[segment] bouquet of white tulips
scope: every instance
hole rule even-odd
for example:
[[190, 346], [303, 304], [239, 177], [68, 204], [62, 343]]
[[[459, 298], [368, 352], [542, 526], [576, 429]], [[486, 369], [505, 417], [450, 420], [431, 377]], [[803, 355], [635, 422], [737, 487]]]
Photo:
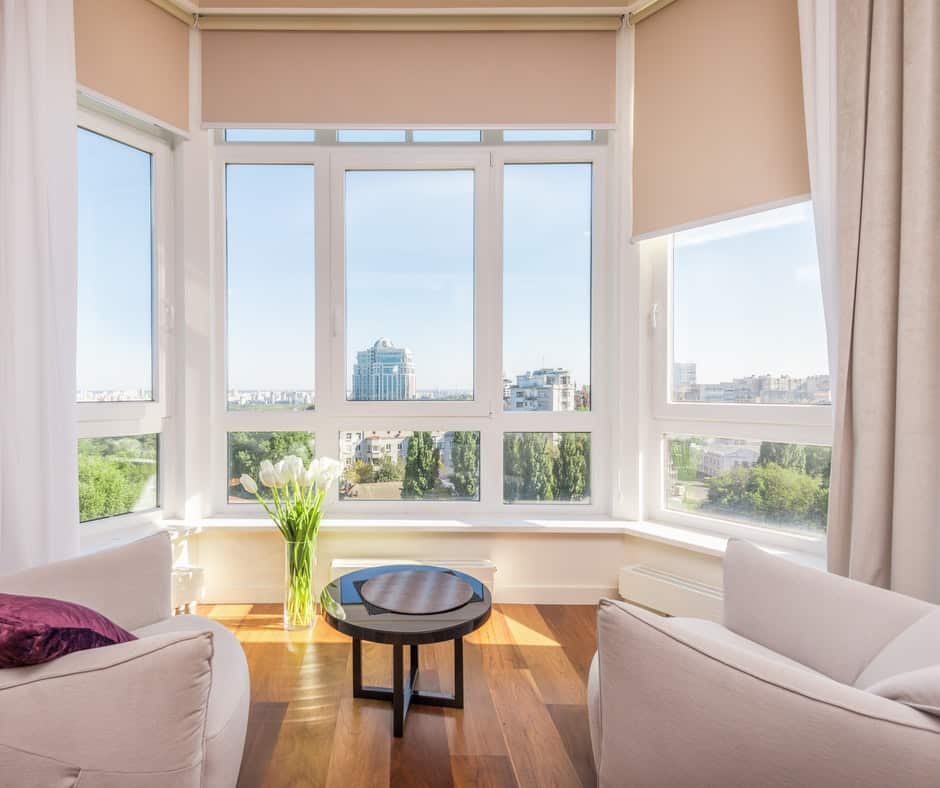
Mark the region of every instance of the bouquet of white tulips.
[[259, 472], [260, 483], [271, 490], [271, 499], [267, 500], [260, 494], [257, 482], [250, 475], [242, 475], [239, 480], [243, 488], [258, 499], [284, 538], [286, 551], [286, 595], [284, 615], [285, 627], [292, 629], [311, 627], [314, 619], [313, 562], [316, 539], [322, 517], [326, 494], [342, 473], [342, 464], [331, 458], [319, 458], [312, 460], [306, 469], [300, 457], [290, 454], [275, 464], [268, 460], [262, 461]]

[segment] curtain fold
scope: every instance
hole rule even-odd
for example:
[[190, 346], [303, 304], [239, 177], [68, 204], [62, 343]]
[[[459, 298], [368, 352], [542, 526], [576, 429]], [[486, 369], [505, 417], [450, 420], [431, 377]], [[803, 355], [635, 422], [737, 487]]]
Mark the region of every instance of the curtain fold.
[[0, 573], [75, 555], [79, 546], [75, 404], [77, 264], [76, 105], [73, 14], [72, 0], [0, 0]]
[[831, 571], [932, 601], [940, 601], [940, 154], [940, 4], [933, 0], [838, 0], [838, 174], [839, 336], [838, 390], [829, 513], [829, 564]]

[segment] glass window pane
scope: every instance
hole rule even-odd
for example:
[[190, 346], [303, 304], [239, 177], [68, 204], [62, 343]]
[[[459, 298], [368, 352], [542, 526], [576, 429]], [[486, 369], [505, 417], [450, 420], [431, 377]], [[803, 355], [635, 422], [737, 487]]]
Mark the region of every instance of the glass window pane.
[[677, 233], [674, 240], [673, 282], [674, 326], [672, 399], [676, 401], [829, 405], [830, 399], [826, 336], [811, 202], [807, 202]]
[[798, 444], [684, 435], [665, 436], [665, 500], [668, 509], [727, 520], [785, 529], [822, 534], [826, 528], [831, 455], [831, 447]]
[[226, 171], [227, 331], [227, 400], [229, 409], [310, 409], [314, 407], [315, 349], [314, 339], [315, 275], [314, 199], [314, 169], [312, 165], [228, 164]]
[[153, 400], [152, 327], [152, 253], [151, 154], [104, 136], [78, 128], [78, 312], [77, 335], [77, 400], [81, 402], [144, 400]]
[[590, 503], [591, 461], [591, 433], [510, 432], [504, 434], [503, 451], [503, 489], [504, 503]]
[[592, 165], [588, 164], [515, 164], [504, 167], [504, 293], [503, 338], [504, 410], [590, 410]]
[[473, 398], [474, 257], [474, 173], [468, 170], [428, 171], [349, 171], [346, 175], [346, 265], [347, 397], [354, 400], [468, 400]]
[[593, 141], [593, 130], [507, 130], [503, 131], [503, 142], [548, 142], [571, 141]]
[[413, 142], [451, 143], [466, 142], [481, 142], [481, 130], [452, 129], [450, 130], [413, 130]]
[[381, 130], [377, 129], [358, 129], [356, 130], [337, 130], [337, 141], [343, 143], [394, 143], [405, 142], [406, 138], [406, 130], [398, 129]]
[[271, 491], [259, 481], [259, 472], [261, 461], [268, 459], [274, 464], [290, 454], [298, 456], [307, 464], [315, 457], [315, 437], [313, 433], [302, 431], [284, 431], [274, 432], [228, 432], [228, 468], [227, 497], [228, 503], [256, 503], [256, 498], [245, 491], [240, 484], [241, 475], [249, 475], [255, 480], [263, 497], [269, 501], [272, 497]]
[[479, 500], [480, 466], [480, 433], [469, 431], [420, 431], [392, 430], [386, 431], [361, 430], [340, 432], [340, 460], [346, 467], [340, 485], [340, 500]]
[[81, 523], [113, 516], [149, 510], [157, 507], [159, 498], [158, 471], [158, 434], [79, 439], [78, 444], [79, 503]]
[[225, 142], [315, 142], [316, 132], [312, 130], [300, 129], [225, 129]]

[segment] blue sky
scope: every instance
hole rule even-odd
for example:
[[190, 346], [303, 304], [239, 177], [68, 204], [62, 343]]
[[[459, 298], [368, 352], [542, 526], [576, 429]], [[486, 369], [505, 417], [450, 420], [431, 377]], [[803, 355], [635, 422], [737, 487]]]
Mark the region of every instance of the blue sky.
[[[355, 354], [383, 336], [414, 351], [418, 389], [472, 389], [474, 256], [472, 171], [358, 171], [347, 173], [347, 387]], [[700, 383], [764, 372], [802, 376], [827, 372], [825, 335], [810, 205], [806, 203], [681, 233], [676, 237], [675, 286], [675, 360], [697, 362]], [[292, 165], [229, 165], [227, 172], [229, 385], [234, 388], [314, 389], [315, 317], [314, 166]], [[541, 366], [569, 368], [579, 386], [590, 381], [591, 166], [587, 164], [509, 165], [505, 168], [503, 372], [511, 377]], [[150, 156], [81, 129], [79, 133], [79, 388], [150, 388]]]
[[79, 389], [150, 389], [152, 385], [151, 348], [152, 293], [151, 282], [151, 158], [149, 154], [80, 128], [78, 132], [79, 212], [78, 250], [79, 263], [77, 342], [77, 380]]
[[674, 297], [674, 361], [697, 363], [697, 382], [719, 382], [749, 375], [766, 373], [802, 376], [828, 373], [827, 349], [811, 203], [807, 202], [680, 233], [675, 238]]

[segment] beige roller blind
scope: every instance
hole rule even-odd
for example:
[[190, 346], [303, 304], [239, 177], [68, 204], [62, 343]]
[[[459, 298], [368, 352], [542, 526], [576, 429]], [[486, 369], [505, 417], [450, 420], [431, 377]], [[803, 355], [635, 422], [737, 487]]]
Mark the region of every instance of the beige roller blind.
[[634, 236], [646, 235], [808, 194], [809, 184], [802, 95], [797, 0], [678, 0], [635, 26], [634, 187]]
[[189, 49], [189, 26], [148, 0], [74, 0], [77, 80], [80, 85], [156, 119], [173, 128], [188, 130]]
[[612, 126], [615, 113], [615, 31], [393, 32], [283, 31], [207, 31], [202, 32], [203, 72], [203, 122], [209, 125], [248, 123], [296, 123], [334, 125], [449, 125], [580, 124], [586, 127]]

